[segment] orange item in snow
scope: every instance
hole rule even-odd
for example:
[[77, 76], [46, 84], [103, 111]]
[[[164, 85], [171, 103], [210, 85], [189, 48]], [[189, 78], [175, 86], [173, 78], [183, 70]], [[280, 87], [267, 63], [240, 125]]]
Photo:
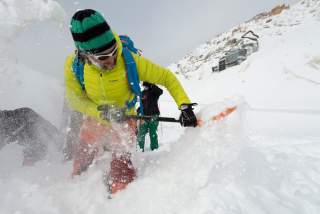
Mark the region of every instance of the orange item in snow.
[[220, 120], [224, 118], [231, 113], [236, 110], [236, 109], [235, 105], [234, 107], [227, 108], [226, 110], [222, 112], [217, 115], [212, 117], [212, 120], [216, 121]]
[[[235, 111], [237, 107], [235, 106], [231, 107], [230, 107], [225, 110], [226, 111], [221, 112], [218, 114], [210, 118], [210, 120], [214, 121], [218, 121], [223, 119], [230, 114]], [[205, 121], [204, 121], [200, 119], [198, 119], [198, 126], [200, 126], [204, 125]]]

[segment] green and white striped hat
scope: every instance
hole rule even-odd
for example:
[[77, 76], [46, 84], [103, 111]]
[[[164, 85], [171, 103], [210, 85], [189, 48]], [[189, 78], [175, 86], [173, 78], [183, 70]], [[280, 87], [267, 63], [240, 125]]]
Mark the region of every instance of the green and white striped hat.
[[71, 20], [70, 29], [76, 48], [81, 51], [91, 53], [93, 54], [101, 52], [113, 46], [116, 42], [115, 38], [110, 27], [107, 23], [103, 16], [98, 12], [94, 10], [90, 9], [83, 9], [85, 10], [80, 10], [76, 12], [73, 16]]

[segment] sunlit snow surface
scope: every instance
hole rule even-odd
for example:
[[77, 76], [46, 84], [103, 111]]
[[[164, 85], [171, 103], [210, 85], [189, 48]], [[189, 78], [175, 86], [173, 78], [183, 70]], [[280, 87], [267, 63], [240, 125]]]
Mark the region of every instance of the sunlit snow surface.
[[[320, 131], [320, 92], [320, 18], [319, 1], [305, 1], [304, 5], [298, 4], [274, 19], [269, 28], [263, 28], [260, 23], [251, 22], [244, 24], [260, 35], [260, 50], [240, 65], [217, 74], [212, 74], [209, 61], [194, 71], [187, 60], [183, 62], [190, 70], [188, 79], [180, 78], [192, 101], [200, 103], [196, 110], [198, 117], [208, 121], [200, 128], [181, 128], [178, 124], [162, 123], [159, 127], [160, 150], [153, 152], [135, 153], [133, 162], [138, 171], [138, 178], [123, 191], [109, 199], [103, 181], [103, 175], [109, 166], [110, 154], [106, 153], [96, 159], [94, 164], [82, 175], [71, 179], [71, 162], [64, 163], [59, 152], [52, 150], [43, 161], [37, 163], [32, 167], [22, 167], [22, 148], [14, 143], [0, 149], [0, 213], [9, 214], [61, 213], [72, 214], [128, 213], [132, 214], [169, 213], [193, 214], [248, 213], [258, 214], [273, 213], [320, 213]], [[7, 105], [1, 104], [1, 108], [13, 108], [28, 103], [50, 121], [57, 124], [58, 118], [51, 116], [61, 114], [62, 84], [42, 75], [32, 70], [32, 77], [20, 73], [28, 69], [11, 61], [6, 70], [0, 70], [0, 98], [9, 100]], [[178, 116], [178, 111], [169, 95], [165, 94], [159, 99], [162, 116]], [[233, 105], [237, 106], [237, 110], [219, 122], [210, 121], [210, 117]], [[28, 91], [34, 92], [42, 102], [26, 97]], [[41, 83], [36, 90], [24, 82], [37, 83], [37, 78]], [[18, 70], [13, 82], [7, 72]], [[53, 88], [57, 84], [56, 91], [45, 91], [45, 85]], [[52, 108], [46, 113], [45, 108], [59, 104], [57, 108]], [[15, 90], [19, 85], [23, 85], [24, 90]], [[16, 96], [22, 101], [18, 103], [12, 96]]]

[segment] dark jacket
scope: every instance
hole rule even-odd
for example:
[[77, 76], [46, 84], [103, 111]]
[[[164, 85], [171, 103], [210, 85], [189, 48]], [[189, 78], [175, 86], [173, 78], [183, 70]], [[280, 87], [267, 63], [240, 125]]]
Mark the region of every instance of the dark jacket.
[[147, 90], [143, 90], [142, 93], [142, 99], [144, 115], [160, 115], [159, 107], [158, 106], [158, 101], [161, 94], [162, 96], [163, 90], [158, 87], [158, 86], [151, 84], [150, 83]]

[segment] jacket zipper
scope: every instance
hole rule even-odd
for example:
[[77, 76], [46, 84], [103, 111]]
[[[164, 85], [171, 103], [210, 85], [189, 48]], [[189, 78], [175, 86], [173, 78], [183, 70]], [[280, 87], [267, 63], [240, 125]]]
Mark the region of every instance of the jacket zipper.
[[105, 88], [103, 82], [103, 74], [100, 70], [100, 84], [103, 91], [103, 102], [106, 103], [106, 102], [107, 98], [106, 100]]

